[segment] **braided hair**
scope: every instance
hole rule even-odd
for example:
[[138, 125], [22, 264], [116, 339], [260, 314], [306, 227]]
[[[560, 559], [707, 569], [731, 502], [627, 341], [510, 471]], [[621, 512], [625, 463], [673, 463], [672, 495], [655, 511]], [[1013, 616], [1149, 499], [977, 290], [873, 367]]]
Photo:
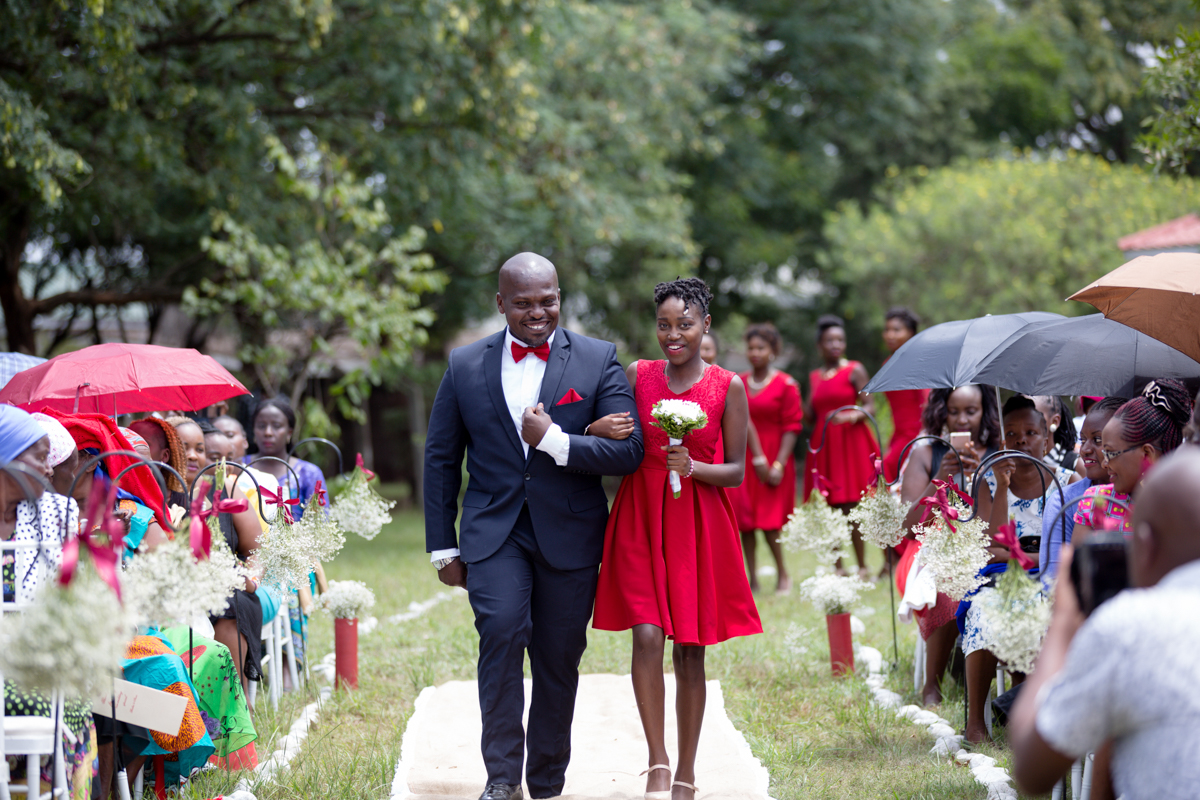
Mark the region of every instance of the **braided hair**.
[[[974, 388], [978, 389], [981, 395], [981, 403], [980, 444], [998, 449], [1002, 448], [1002, 426], [999, 407], [995, 395], [995, 390], [991, 385], [975, 384]], [[947, 405], [950, 395], [958, 389], [948, 388], [940, 388], [931, 391], [922, 414], [922, 423], [925, 434], [941, 436], [949, 417]]]
[[691, 277], [657, 284], [654, 291], [654, 301], [657, 308], [667, 299], [673, 297], [680, 299], [684, 304], [686, 309], [694, 306], [699, 309], [701, 319], [708, 315], [708, 311], [713, 295], [706, 283], [701, 278]]
[[1060, 420], [1059, 424], [1053, 435], [1054, 444], [1058, 446], [1064, 454], [1074, 450], [1078, 440], [1077, 432], [1073, 423], [1073, 415], [1069, 407], [1061, 396], [1053, 395], [1033, 397], [1035, 402], [1042, 401], [1048, 406], [1052, 414], [1057, 414]]
[[1113, 418], [1121, 423], [1124, 439], [1132, 445], [1152, 444], [1164, 454], [1176, 449], [1182, 442], [1182, 430], [1190, 420], [1193, 408], [1193, 402], [1190, 394], [1181, 382], [1173, 380], [1158, 380], [1147, 383], [1141, 395], [1120, 406]]

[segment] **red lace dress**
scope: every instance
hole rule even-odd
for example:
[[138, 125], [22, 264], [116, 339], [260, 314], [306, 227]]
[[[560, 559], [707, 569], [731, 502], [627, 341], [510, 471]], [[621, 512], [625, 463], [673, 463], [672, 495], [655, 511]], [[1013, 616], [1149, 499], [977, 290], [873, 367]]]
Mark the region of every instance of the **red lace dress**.
[[[768, 486], [759, 480], [751, 462], [752, 456], [748, 448], [745, 475], [742, 485], [728, 490], [741, 531], [776, 531], [782, 528], [795, 506], [796, 482], [795, 457], [789, 452], [784, 461], [783, 481], [777, 486]], [[799, 433], [802, 429], [801, 397], [799, 387], [792, 377], [782, 372], [776, 372], [769, 382], [758, 392], [750, 391], [748, 396], [750, 418], [757, 431], [762, 451], [769, 461], [775, 461], [785, 432]], [[748, 386], [751, 373], [746, 373], [741, 376]]]
[[920, 435], [922, 430], [922, 413], [930, 391], [922, 389], [893, 391], [884, 393], [891, 411], [893, 426], [893, 432], [884, 461], [885, 478], [890, 482], [898, 476], [901, 467], [900, 456], [903, 449], [913, 439]]
[[724, 490], [691, 478], [683, 479], [681, 497], [675, 499], [669, 486], [665, 450], [669, 437], [651, 423], [650, 409], [661, 398], [679, 398], [699, 402], [708, 416], [708, 426], [685, 437], [684, 443], [694, 461], [711, 464], [720, 431], [728, 388], [735, 373], [710, 365], [695, 385], [681, 395], [670, 391], [664, 371], [666, 361], [638, 361], [635, 399], [643, 427], [645, 454], [639, 470], [623, 479], [609, 517], [593, 620], [596, 629], [620, 631], [638, 624], [655, 624], [679, 644], [710, 645], [738, 636], [762, 633], [762, 627], [743, 566], [739, 535], [733, 510]]
[[814, 470], [823, 478], [830, 505], [858, 503], [864, 490], [873, 484], [875, 477], [873, 458], [882, 452], [866, 422], [824, 425], [827, 415], [838, 408], [857, 404], [858, 393], [850, 377], [858, 362], [851, 361], [826, 380], [819, 369], [810, 373], [811, 399], [815, 425], [809, 446], [822, 448], [816, 454], [809, 452], [804, 479], [804, 498], [806, 502], [814, 486]]

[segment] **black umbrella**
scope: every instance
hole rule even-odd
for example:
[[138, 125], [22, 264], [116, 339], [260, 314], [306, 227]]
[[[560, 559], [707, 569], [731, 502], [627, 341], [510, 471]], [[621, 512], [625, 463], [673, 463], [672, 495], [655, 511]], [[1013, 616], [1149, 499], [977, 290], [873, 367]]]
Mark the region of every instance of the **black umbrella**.
[[1006, 338], [1030, 323], [1065, 320], [1061, 315], [1045, 312], [1024, 312], [948, 322], [933, 326], [919, 333], [897, 350], [865, 387], [866, 392], [943, 388], [954, 388], [980, 382], [975, 378], [979, 367]]
[[976, 382], [993, 384], [1028, 395], [1080, 395], [1133, 397], [1149, 380], [1167, 378], [1194, 382], [1200, 378], [1200, 364], [1183, 353], [1145, 334], [1098, 314], [1056, 321], [1031, 323], [1009, 336], [981, 366], [975, 377]]

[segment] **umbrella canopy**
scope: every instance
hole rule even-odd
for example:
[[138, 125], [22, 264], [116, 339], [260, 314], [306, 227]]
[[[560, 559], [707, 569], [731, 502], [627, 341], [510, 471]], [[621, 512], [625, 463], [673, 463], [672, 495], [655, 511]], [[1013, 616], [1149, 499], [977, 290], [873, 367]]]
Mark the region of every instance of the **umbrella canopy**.
[[1012, 334], [1029, 323], [1065, 320], [1061, 315], [1045, 312], [1023, 312], [948, 322], [933, 326], [919, 333], [903, 345], [884, 365], [865, 388], [866, 392], [890, 391], [916, 389], [953, 388], [975, 383], [979, 365], [990, 356], [997, 346]]
[[1068, 298], [1093, 305], [1106, 317], [1142, 332], [1183, 352], [1194, 359], [1200, 360], [1200, 288], [1200, 254], [1176, 252], [1134, 258]]
[[1079, 395], [1133, 397], [1151, 379], [1170, 378], [1194, 382], [1200, 378], [1200, 363], [1155, 339], [1099, 314], [1028, 324], [1002, 342], [981, 366], [976, 375], [976, 382], [991, 384], [1029, 395]]
[[69, 413], [73, 411], [109, 414], [169, 410], [195, 411], [223, 400], [248, 393], [244, 386], [214, 359], [193, 349], [109, 342], [55, 357], [44, 363], [19, 373], [0, 390], [0, 400], [32, 411], [46, 407]]
[[14, 375], [24, 370], [45, 362], [46, 359], [17, 352], [2, 352], [0, 356], [0, 387], [8, 383]]

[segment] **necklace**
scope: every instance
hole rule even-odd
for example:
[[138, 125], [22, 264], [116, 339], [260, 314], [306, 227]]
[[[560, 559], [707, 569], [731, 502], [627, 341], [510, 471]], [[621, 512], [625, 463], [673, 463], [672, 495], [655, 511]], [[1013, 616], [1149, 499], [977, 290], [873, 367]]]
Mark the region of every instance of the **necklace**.
[[775, 373], [774, 370], [769, 370], [766, 377], [761, 382], [754, 380], [752, 373], [747, 382], [749, 386], [754, 392], [758, 392], [765, 388], [770, 383], [773, 378]]
[[835, 375], [850, 362], [845, 359], [840, 359], [838, 363], [835, 366], [823, 369], [821, 373], [824, 380], [827, 380]]

